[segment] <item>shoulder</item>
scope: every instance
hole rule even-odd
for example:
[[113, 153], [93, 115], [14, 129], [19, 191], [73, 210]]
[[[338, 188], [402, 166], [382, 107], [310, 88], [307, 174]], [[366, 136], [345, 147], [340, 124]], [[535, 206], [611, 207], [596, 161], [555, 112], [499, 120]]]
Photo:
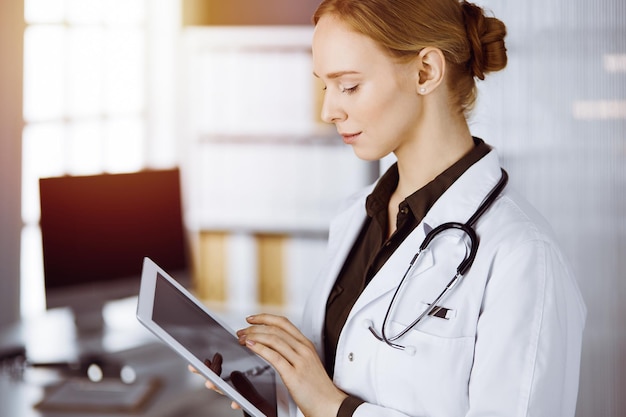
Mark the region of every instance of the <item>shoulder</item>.
[[563, 251], [557, 237], [547, 220], [524, 198], [510, 187], [498, 200], [494, 205], [487, 221], [477, 226], [477, 232], [481, 239], [480, 244], [490, 260], [488, 279], [491, 287], [515, 287], [520, 291], [533, 288], [546, 290], [560, 288], [563, 293], [553, 295], [557, 297], [568, 295], [582, 304], [577, 282], [569, 261]]
[[524, 242], [542, 242], [547, 245], [558, 248], [557, 238], [550, 224], [541, 213], [512, 187], [507, 187], [487, 215], [488, 221], [478, 223], [476, 231], [480, 234], [487, 234], [501, 243], [520, 244]]

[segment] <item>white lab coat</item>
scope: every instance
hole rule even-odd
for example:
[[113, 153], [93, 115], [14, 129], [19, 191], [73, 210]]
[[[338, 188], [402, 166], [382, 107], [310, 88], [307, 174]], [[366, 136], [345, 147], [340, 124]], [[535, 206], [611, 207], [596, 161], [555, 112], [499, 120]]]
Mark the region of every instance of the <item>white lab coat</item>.
[[[464, 278], [440, 305], [449, 309], [448, 318], [428, 317], [397, 342], [412, 347], [408, 353], [390, 347], [374, 338], [367, 327], [372, 322], [379, 333], [393, 293], [427, 230], [447, 221], [466, 222], [501, 177], [500, 164], [493, 150], [468, 170], [447, 190], [366, 287], [351, 311], [338, 341], [334, 381], [341, 389], [366, 401], [355, 412], [354, 417], [410, 416], [447, 417], [468, 416], [536, 416], [557, 417], [574, 416], [577, 396], [582, 336], [586, 309], [575, 280], [544, 219], [508, 186], [491, 208], [478, 222], [475, 228], [481, 243], [474, 264]], [[388, 330], [392, 335], [414, 320], [422, 309], [435, 298], [452, 277], [467, 245], [455, 234], [436, 239], [411, 273]], [[365, 198], [373, 190], [373, 185], [358, 195], [330, 226], [328, 262], [310, 293], [301, 329], [314, 343], [322, 356], [322, 331], [327, 297], [365, 219]]]

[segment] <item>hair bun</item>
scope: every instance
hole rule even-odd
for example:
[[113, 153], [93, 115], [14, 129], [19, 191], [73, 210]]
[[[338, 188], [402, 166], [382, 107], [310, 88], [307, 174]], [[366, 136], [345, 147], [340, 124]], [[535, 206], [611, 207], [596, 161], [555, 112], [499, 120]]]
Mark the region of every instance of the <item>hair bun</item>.
[[470, 46], [471, 55], [468, 65], [474, 76], [482, 80], [485, 78], [485, 74], [489, 72], [498, 71], [504, 68], [507, 63], [507, 57], [504, 39], [506, 35], [506, 28], [503, 22], [494, 17], [486, 17], [482, 8], [472, 3], [463, 0], [461, 4], [462, 7], [465, 25]]

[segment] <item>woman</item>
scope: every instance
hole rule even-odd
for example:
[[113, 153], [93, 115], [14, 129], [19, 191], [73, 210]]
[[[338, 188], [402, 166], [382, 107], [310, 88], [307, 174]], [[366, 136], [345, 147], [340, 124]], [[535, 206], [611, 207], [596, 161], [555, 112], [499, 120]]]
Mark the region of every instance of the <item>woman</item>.
[[[330, 226], [328, 262], [311, 292], [300, 331], [285, 318], [264, 314], [248, 317], [249, 327], [238, 332], [240, 342], [270, 362], [278, 371], [304, 416], [573, 416], [576, 403], [582, 332], [586, 311], [574, 278], [542, 217], [509, 188], [497, 189], [507, 181], [495, 151], [470, 133], [466, 119], [475, 99], [475, 80], [506, 66], [505, 25], [473, 4], [454, 0], [324, 0], [314, 14], [315, 29], [312, 48], [315, 74], [326, 84], [322, 118], [332, 124], [360, 159], [375, 160], [393, 153], [398, 161], [374, 185], [356, 196]], [[470, 250], [470, 240], [456, 227], [435, 237], [407, 273], [407, 268], [428, 232], [447, 222], [467, 223], [486, 199], [492, 203], [472, 225], [480, 242], [473, 264], [444, 298], [436, 300]], [[412, 327], [412, 322], [423, 312], [424, 316]], [[393, 298], [401, 281], [401, 291]]]

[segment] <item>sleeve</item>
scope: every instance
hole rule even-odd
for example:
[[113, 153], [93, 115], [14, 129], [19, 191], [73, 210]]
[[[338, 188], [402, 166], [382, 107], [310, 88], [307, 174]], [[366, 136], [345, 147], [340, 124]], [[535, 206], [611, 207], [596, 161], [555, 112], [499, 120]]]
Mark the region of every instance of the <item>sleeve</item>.
[[470, 409], [466, 417], [489, 415], [498, 416], [549, 416], [574, 417], [578, 387], [582, 335], [586, 311], [575, 280], [561, 254], [550, 242], [543, 240], [532, 240], [523, 243], [499, 261], [496, 257], [493, 268], [494, 272], [487, 285], [477, 326], [474, 360], [469, 386]]
[[356, 397], [352, 396], [348, 396], [342, 403], [337, 413], [337, 417], [352, 417], [354, 412], [360, 405], [364, 403], [364, 401]]

